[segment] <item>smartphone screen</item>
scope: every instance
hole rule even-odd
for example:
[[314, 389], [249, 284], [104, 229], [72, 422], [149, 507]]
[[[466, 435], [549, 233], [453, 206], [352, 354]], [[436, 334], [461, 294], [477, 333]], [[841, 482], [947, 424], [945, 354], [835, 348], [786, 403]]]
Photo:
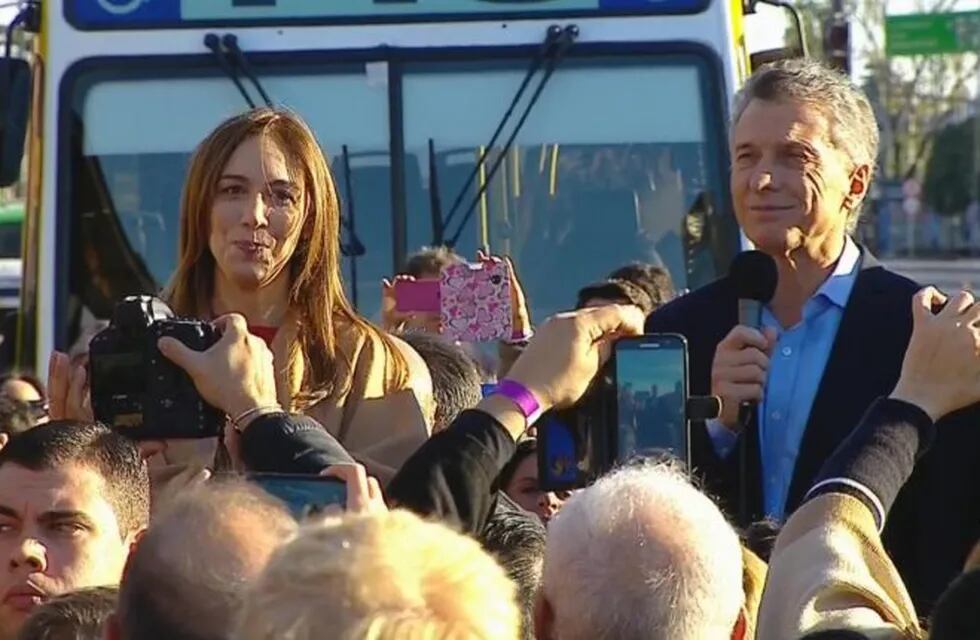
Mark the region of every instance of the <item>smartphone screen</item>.
[[333, 505], [344, 506], [346, 499], [346, 484], [334, 478], [315, 476], [265, 473], [249, 473], [246, 478], [286, 504], [293, 515], [299, 519]]
[[689, 464], [689, 431], [686, 416], [686, 403], [688, 394], [686, 342], [682, 336], [670, 334], [657, 334], [619, 340], [615, 345], [614, 370], [616, 392], [617, 460], [624, 461], [636, 455], [647, 455], [668, 452]]

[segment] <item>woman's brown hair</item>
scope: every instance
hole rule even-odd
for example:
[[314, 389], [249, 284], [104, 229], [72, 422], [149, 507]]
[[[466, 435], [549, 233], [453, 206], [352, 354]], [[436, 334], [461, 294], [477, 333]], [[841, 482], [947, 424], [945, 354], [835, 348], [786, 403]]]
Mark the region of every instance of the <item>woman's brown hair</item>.
[[[234, 151], [249, 138], [259, 136], [274, 143], [286, 158], [291, 173], [303, 178], [307, 210], [296, 248], [289, 262], [290, 287], [288, 303], [298, 322], [298, 340], [290, 346], [289, 359], [302, 358], [303, 372], [299, 396], [292, 401], [297, 408], [303, 408], [325, 397], [348, 392], [351, 380], [335, 381], [338, 353], [337, 320], [371, 343], [383, 345], [388, 385], [404, 385], [408, 379], [407, 363], [389, 337], [358, 315], [346, 297], [342, 284], [339, 253], [340, 203], [332, 173], [312, 131], [298, 115], [279, 108], [258, 108], [228, 119], [216, 128], [196, 149], [191, 160], [182, 196], [181, 207], [178, 265], [165, 294], [175, 314], [210, 318], [216, 265], [208, 244], [211, 210], [221, 175]], [[348, 371], [353, 371], [354, 363], [348, 362]], [[350, 352], [339, 357], [351, 358]]]

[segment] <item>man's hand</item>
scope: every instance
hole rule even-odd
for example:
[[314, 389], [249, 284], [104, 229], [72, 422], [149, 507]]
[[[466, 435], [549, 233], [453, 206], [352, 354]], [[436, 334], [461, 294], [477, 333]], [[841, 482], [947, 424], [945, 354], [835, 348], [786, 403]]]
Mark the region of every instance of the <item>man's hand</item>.
[[939, 313], [934, 314], [933, 309], [946, 301], [946, 297], [935, 288], [927, 287], [913, 297], [913, 331], [904, 359], [900, 378], [891, 397], [917, 405], [936, 420], [952, 412], [980, 401], [980, 327], [980, 308], [971, 292], [962, 292], [952, 298]]
[[206, 401], [234, 418], [252, 409], [277, 405], [275, 374], [272, 353], [261, 339], [250, 334], [243, 316], [236, 314], [230, 314], [217, 319], [214, 324], [221, 332], [220, 341], [204, 352], [194, 351], [174, 338], [161, 338], [158, 344], [161, 353], [189, 374], [198, 391]]
[[48, 376], [49, 415], [51, 420], [74, 420], [89, 423], [94, 421], [86, 371], [85, 366], [79, 366], [72, 368], [68, 354], [54, 351], [49, 359]]
[[774, 331], [768, 328], [765, 333], [742, 325], [735, 327], [717, 346], [712, 367], [711, 380], [711, 393], [721, 399], [721, 414], [718, 419], [725, 427], [734, 432], [738, 430], [738, 413], [740, 402], [761, 400], [769, 366], [769, 354], [777, 339]]
[[644, 322], [643, 312], [635, 306], [612, 305], [557, 315], [548, 320], [539, 330], [509, 372], [508, 378], [520, 383], [534, 394], [543, 410], [571, 406], [583, 396], [589, 385], [611, 353], [611, 345], [618, 337], [642, 335]]

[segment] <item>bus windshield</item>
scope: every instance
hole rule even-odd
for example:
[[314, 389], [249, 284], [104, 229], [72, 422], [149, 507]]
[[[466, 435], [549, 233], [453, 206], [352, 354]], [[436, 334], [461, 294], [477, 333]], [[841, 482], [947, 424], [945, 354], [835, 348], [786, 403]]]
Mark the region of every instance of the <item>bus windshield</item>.
[[[487, 179], [487, 166], [467, 188], [466, 182], [483, 152], [488, 166], [501, 154], [504, 135], [493, 150], [484, 148], [525, 75], [529, 58], [482, 52], [482, 57], [414, 61], [306, 62], [294, 57], [262, 58], [254, 66], [268, 95], [308, 120], [333, 167], [343, 206], [364, 253], [342, 257], [348, 292], [364, 315], [377, 320], [382, 278], [392, 275], [405, 255], [434, 242], [433, 203], [439, 201], [445, 219], [457, 198], [462, 203], [443, 230], [445, 239], [456, 238], [456, 250], [471, 258], [481, 245], [513, 257], [536, 319], [573, 307], [576, 290], [630, 261], [654, 262], [668, 268], [678, 289], [693, 288], [716, 278], [737, 246], [737, 228], [727, 212], [721, 102], [711, 66], [699, 55], [658, 53], [619, 55], [577, 53], [561, 63], [481, 198], [476, 195]], [[62, 153], [69, 157], [60, 182], [59, 232], [68, 231], [71, 242], [62, 243], [71, 276], [63, 308], [108, 318], [113, 302], [130, 293], [158, 291], [175, 269], [181, 188], [191, 151], [220, 121], [245, 107], [233, 83], [210, 64], [145, 64], [135, 61], [80, 68], [70, 79], [70, 109], [63, 117]], [[342, 245], [353, 245], [350, 228], [342, 232]]]

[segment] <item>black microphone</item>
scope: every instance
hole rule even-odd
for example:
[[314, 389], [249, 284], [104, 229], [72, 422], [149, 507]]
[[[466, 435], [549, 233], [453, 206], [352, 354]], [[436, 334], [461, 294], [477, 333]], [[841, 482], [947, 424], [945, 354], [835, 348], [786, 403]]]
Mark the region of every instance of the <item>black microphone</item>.
[[773, 298], [777, 284], [778, 276], [776, 264], [772, 257], [758, 250], [744, 251], [737, 255], [730, 268], [730, 278], [734, 284], [738, 300], [738, 324], [758, 329], [761, 327], [762, 308]]
[[[734, 285], [738, 300], [738, 324], [757, 329], [761, 328], [763, 307], [773, 298], [778, 280], [778, 270], [772, 257], [758, 250], [752, 250], [738, 254], [731, 265], [729, 276]], [[742, 401], [739, 406], [738, 419], [742, 440], [739, 457], [739, 511], [740, 525], [745, 526], [749, 524], [747, 493], [747, 456], [748, 442], [747, 433], [754, 423], [757, 404], [755, 401]]]

